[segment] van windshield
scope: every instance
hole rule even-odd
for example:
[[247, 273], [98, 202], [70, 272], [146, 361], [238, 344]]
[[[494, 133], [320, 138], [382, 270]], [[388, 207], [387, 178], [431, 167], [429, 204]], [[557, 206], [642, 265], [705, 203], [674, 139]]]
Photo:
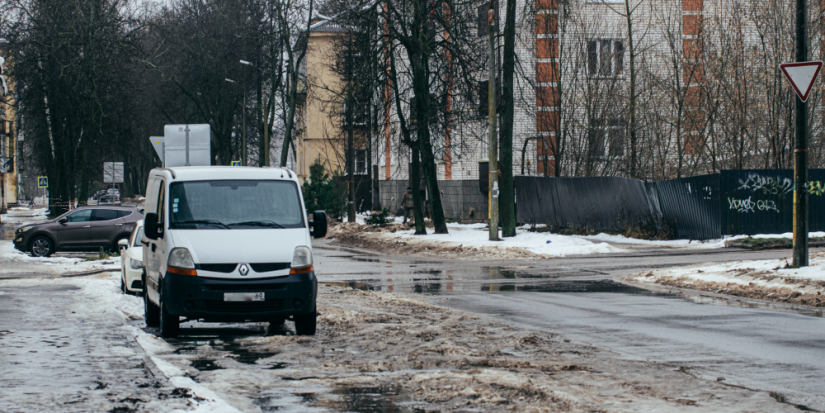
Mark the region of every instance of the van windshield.
[[304, 219], [297, 186], [294, 182], [273, 180], [216, 180], [208, 181], [175, 182], [171, 184], [168, 204], [170, 215], [170, 228], [175, 229], [257, 229], [280, 228], [305, 228]]

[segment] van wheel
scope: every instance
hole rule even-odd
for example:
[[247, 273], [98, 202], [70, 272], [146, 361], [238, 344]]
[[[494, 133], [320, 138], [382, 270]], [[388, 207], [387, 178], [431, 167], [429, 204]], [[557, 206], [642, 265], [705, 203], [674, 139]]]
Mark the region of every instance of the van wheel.
[[122, 269], [121, 273], [120, 282], [121, 286], [121, 290], [123, 294], [128, 294], [128, 291], [127, 291], [124, 279], [125, 277], [125, 270]]
[[34, 239], [31, 244], [30, 251], [33, 257], [48, 257], [54, 252], [54, 248], [53, 244], [50, 239], [44, 236], [39, 236]]
[[299, 335], [305, 335], [310, 336], [315, 335], [316, 331], [316, 319], [317, 311], [313, 311], [313, 312], [309, 314], [299, 315], [294, 315], [296, 333]]
[[[159, 308], [150, 301], [147, 292], [144, 295], [144, 301], [145, 321], [148, 327], [156, 327], [160, 324]], [[144, 285], [146, 285], [145, 280], [144, 281]]]
[[160, 302], [160, 332], [162, 337], [167, 338], [174, 338], [178, 336], [180, 324], [180, 317], [169, 313], [162, 294], [161, 293]]

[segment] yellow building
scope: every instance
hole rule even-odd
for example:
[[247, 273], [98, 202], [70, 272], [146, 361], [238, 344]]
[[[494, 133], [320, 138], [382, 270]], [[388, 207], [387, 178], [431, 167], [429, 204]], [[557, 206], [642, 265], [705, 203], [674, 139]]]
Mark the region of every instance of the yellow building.
[[[338, 61], [336, 39], [347, 31], [331, 19], [323, 19], [313, 24], [306, 44], [308, 48], [302, 68], [302, 83], [298, 85], [301, 96], [299, 111], [302, 126], [296, 138], [296, 161], [295, 170], [302, 181], [310, 176], [310, 169], [317, 161], [323, 165], [325, 171], [331, 175], [335, 173], [345, 175], [347, 133], [342, 125], [341, 116], [343, 108], [336, 94], [344, 88], [344, 82], [334, 68]], [[355, 171], [356, 175], [367, 175], [366, 152], [363, 148], [364, 144], [363, 134], [356, 129]]]
[[7, 75], [8, 63], [4, 58], [0, 56], [0, 210], [10, 203], [16, 203], [19, 195], [19, 179], [18, 168], [19, 148], [16, 131], [16, 102], [12, 81]]

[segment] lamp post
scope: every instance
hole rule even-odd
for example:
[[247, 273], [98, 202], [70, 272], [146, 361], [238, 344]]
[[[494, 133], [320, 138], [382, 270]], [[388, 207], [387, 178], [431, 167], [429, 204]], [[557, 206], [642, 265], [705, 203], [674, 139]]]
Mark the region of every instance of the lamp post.
[[[270, 126], [268, 121], [269, 119], [269, 112], [266, 107], [266, 103], [264, 103], [263, 123], [264, 123], [264, 146], [265, 150], [263, 155], [264, 157], [264, 162], [262, 166], [270, 167], [270, 141], [269, 132]], [[248, 61], [240, 60], [241, 64], [255, 68], [263, 74], [265, 73], [264, 71]], [[266, 101], [266, 96], [264, 96], [264, 102]]]
[[[246, 99], [246, 91], [244, 88], [243, 93], [243, 99], [242, 122], [242, 165], [247, 167], [247, 143], [246, 128], [246, 108], [247, 104]], [[229, 78], [225, 78], [225, 81], [234, 84], [238, 84], [237, 82]]]

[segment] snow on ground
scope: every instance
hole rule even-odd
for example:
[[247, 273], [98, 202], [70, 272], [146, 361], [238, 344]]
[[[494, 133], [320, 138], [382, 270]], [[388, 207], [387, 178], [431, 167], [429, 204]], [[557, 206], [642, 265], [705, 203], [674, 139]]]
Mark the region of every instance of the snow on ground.
[[120, 257], [113, 257], [103, 260], [86, 261], [82, 258], [60, 255], [53, 255], [47, 258], [35, 257], [15, 249], [11, 241], [0, 241], [0, 259], [4, 264], [0, 269], [0, 275], [7, 274], [25, 272], [30, 272], [35, 265], [39, 274], [50, 275], [67, 274], [101, 270], [119, 270], [120, 266]]
[[825, 252], [812, 253], [809, 267], [801, 268], [788, 268], [791, 259], [743, 261], [690, 266], [650, 271], [623, 277], [629, 282], [652, 283], [689, 288], [720, 293], [821, 307], [825, 306]]
[[[500, 241], [489, 241], [489, 231], [486, 224], [467, 224], [447, 223], [449, 234], [435, 234], [428, 220], [427, 236], [414, 235], [415, 230], [403, 225], [403, 217], [393, 217], [391, 223], [384, 227], [373, 227], [365, 224], [366, 215], [358, 214], [354, 224], [345, 223], [331, 226], [328, 237], [336, 240], [339, 244], [370, 249], [388, 253], [438, 255], [447, 255], [456, 258], [483, 258], [502, 259], [555, 257], [609, 253], [623, 253], [634, 252], [641, 248], [658, 248], [692, 250], [715, 249], [724, 248], [727, 241], [745, 238], [745, 235], [705, 241], [689, 240], [646, 240], [602, 233], [590, 236], [563, 235], [546, 232], [531, 232], [528, 225], [517, 228], [517, 236], [505, 238]], [[755, 235], [754, 238], [792, 238], [792, 233]], [[811, 232], [810, 237], [824, 237], [825, 232]]]
[[[447, 246], [460, 245], [466, 247], [499, 250], [521, 249], [538, 255], [555, 257], [571, 255], [622, 252], [621, 249], [611, 246], [605, 242], [596, 242], [580, 237], [545, 233], [531, 232], [523, 228], [518, 228], [516, 237], [501, 238], [503, 241], [489, 241], [489, 230], [485, 224], [447, 224], [450, 234], [428, 234], [426, 238], [431, 243], [441, 243]], [[414, 235], [414, 229], [387, 234], [387, 237], [397, 239], [422, 239], [423, 237]]]

